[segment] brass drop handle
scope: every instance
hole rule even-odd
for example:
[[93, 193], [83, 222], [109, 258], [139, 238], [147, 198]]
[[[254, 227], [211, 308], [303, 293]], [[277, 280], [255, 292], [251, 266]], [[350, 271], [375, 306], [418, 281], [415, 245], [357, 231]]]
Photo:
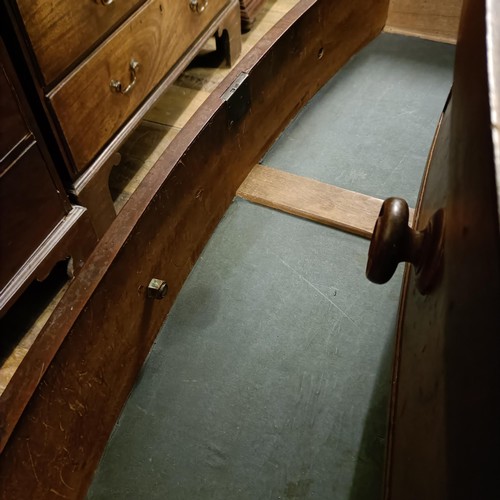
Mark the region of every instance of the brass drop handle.
[[111, 80], [110, 86], [113, 90], [124, 95], [129, 94], [134, 87], [137, 81], [137, 71], [139, 67], [139, 63], [136, 60], [132, 59], [129, 66], [131, 78], [131, 80], [127, 87], [123, 88], [122, 83], [118, 80]]
[[105, 6], [108, 6], [112, 4], [113, 2], [114, 4], [114, 0], [96, 0], [96, 3], [100, 3]]
[[190, 8], [193, 12], [200, 14], [205, 10], [208, 5], [208, 0], [189, 0], [189, 4]]
[[437, 211], [429, 220], [424, 230], [417, 231], [409, 227], [409, 208], [405, 200], [398, 198], [388, 198], [383, 203], [375, 226], [370, 245], [366, 273], [367, 278], [374, 283], [383, 284], [390, 280], [400, 262], [410, 262], [415, 266], [416, 283], [418, 290], [423, 294], [428, 293], [436, 283], [442, 269], [444, 238], [444, 213], [442, 209]]

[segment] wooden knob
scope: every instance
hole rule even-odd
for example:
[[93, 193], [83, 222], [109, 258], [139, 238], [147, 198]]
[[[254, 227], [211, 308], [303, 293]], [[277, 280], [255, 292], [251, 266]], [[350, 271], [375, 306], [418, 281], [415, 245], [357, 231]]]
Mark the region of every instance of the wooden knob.
[[383, 284], [390, 280], [400, 262], [410, 262], [415, 268], [417, 289], [422, 293], [428, 293], [435, 283], [442, 267], [444, 232], [444, 215], [442, 210], [437, 211], [431, 218], [423, 231], [416, 231], [409, 227], [409, 208], [405, 200], [398, 198], [388, 198], [383, 204], [376, 222], [370, 246], [366, 271], [367, 278], [374, 283]]

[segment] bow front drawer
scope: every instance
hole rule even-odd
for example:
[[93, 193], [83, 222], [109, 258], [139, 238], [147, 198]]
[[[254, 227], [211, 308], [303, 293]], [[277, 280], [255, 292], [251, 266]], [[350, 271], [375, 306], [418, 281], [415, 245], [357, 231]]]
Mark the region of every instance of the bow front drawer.
[[81, 65], [64, 80], [48, 97], [56, 119], [63, 134], [75, 166], [79, 172], [85, 167], [162, 79], [168, 71], [187, 50], [219, 11], [225, 6], [228, 0], [149, 0], [100, 47]]
[[79, 1], [55, 0], [17, 0], [17, 4], [43, 79], [43, 83], [48, 84], [63, 73], [67, 68], [96, 44], [135, 8], [146, 0], [83, 0]]

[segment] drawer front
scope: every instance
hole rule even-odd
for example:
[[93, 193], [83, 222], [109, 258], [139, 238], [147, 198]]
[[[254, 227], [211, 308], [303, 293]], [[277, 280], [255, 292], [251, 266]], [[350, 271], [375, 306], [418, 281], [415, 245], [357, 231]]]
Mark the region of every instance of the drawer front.
[[2, 61], [0, 61], [0, 174], [3, 169], [2, 165], [3, 161], [10, 151], [26, 137], [30, 134], [27, 126], [21, 113], [17, 96], [5, 71]]
[[6, 285], [28, 258], [37, 248], [60, 220], [65, 216], [65, 211], [61, 197], [53, 181], [37, 145], [33, 143], [26, 153], [13, 164], [9, 168], [0, 179], [0, 290]]
[[[53, 111], [63, 133], [77, 170], [82, 171], [98, 152], [154, 88], [224, 6], [228, 0], [209, 0], [203, 12], [198, 13], [190, 8], [190, 0], [150, 0], [136, 13], [83, 64], [55, 89], [49, 98]], [[127, 94], [118, 93], [111, 85], [112, 81], [122, 83], [122, 92], [132, 82], [136, 82]], [[132, 61], [138, 62], [138, 68], [132, 69]]]
[[37, 60], [45, 84], [49, 84], [124, 18], [136, 7], [146, 0], [81, 0], [77, 1], [59, 0], [16, 0], [29, 39]]

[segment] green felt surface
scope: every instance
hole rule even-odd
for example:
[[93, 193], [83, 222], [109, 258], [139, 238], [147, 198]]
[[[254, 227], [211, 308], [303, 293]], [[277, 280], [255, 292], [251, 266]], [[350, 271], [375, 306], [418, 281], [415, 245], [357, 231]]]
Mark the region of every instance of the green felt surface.
[[385, 287], [369, 284], [364, 275], [368, 241], [237, 199], [226, 214], [187, 281], [155, 345], [111, 439], [88, 498], [258, 499], [263, 498], [377, 498], [380, 488], [392, 350], [401, 274]]
[[415, 206], [421, 180], [437, 123], [451, 87], [453, 74], [454, 46], [420, 39], [390, 34], [382, 34], [360, 52], [313, 98], [265, 156], [263, 163], [300, 175], [379, 198], [398, 196], [405, 198], [411, 206]]
[[[380, 499], [393, 346], [402, 268], [387, 286], [371, 285], [364, 276], [369, 241], [240, 200], [234, 201], [185, 284], [155, 344], [109, 442], [89, 492], [89, 499], [342, 499]], [[266, 164], [380, 197], [400, 194], [414, 206], [428, 149], [451, 82], [452, 47], [384, 34], [359, 55], [325, 87], [279, 139], [265, 159]]]

